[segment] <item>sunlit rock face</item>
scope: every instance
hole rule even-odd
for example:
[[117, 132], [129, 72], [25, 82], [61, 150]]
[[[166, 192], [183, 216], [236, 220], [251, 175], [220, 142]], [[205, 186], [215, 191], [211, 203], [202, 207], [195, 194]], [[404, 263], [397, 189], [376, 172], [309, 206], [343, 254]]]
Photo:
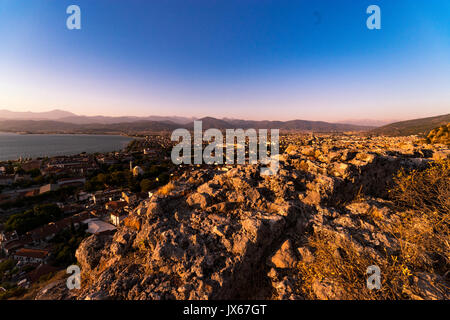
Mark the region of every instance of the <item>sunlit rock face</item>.
[[[186, 173], [173, 182], [173, 187], [166, 195], [156, 195], [140, 204], [113, 236], [92, 236], [83, 241], [76, 254], [83, 273], [82, 289], [58, 296], [62, 298], [85, 299], [303, 299], [298, 286], [301, 281], [295, 271], [299, 262], [313, 263], [315, 254], [305, 241], [307, 236], [325, 230], [340, 238], [353, 242], [356, 248], [373, 256], [396, 251], [400, 243], [386, 230], [382, 230], [382, 223], [392, 222], [399, 218], [387, 198], [387, 189], [394, 173], [401, 168], [419, 169], [431, 161], [435, 152], [443, 152], [402, 138], [369, 138], [346, 136], [323, 136], [310, 141], [301, 139], [292, 143], [281, 157], [278, 175], [261, 177], [259, 165], [240, 165], [225, 171], [215, 167], [197, 169]], [[343, 299], [340, 288], [324, 281], [313, 284], [312, 289], [319, 299]], [[424, 287], [429, 275], [421, 275], [416, 281]], [[48, 289], [38, 297], [43, 298], [55, 293]], [[376, 216], [378, 220], [367, 221], [367, 214]], [[443, 292], [428, 290], [438, 297]]]

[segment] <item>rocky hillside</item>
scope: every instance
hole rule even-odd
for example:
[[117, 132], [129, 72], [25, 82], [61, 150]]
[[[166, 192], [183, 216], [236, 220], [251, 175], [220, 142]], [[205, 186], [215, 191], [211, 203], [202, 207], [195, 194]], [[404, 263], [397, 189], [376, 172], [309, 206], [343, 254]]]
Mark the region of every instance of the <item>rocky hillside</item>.
[[[319, 121], [300, 120], [280, 121], [256, 121], [250, 120], [228, 119], [220, 119], [209, 117], [198, 119], [202, 121], [203, 129], [215, 128], [222, 129], [238, 128], [247, 129], [278, 129], [282, 131], [288, 130], [293, 131], [331, 132], [362, 131], [369, 131], [375, 127], [341, 123], [334, 123]], [[185, 126], [188, 128], [193, 130], [193, 122]]]
[[376, 134], [391, 136], [401, 136], [418, 135], [425, 136], [433, 129], [442, 125], [445, 125], [450, 122], [450, 114], [440, 116], [425, 118], [411, 120], [398, 122], [386, 125], [375, 129], [370, 132]]
[[[66, 117], [56, 120], [35, 120], [13, 119], [2, 119], [0, 116], [0, 132], [25, 132], [34, 134], [47, 133], [78, 133], [99, 134], [103, 133], [114, 134], [128, 133], [129, 134], [143, 134], [151, 132], [171, 132], [178, 128], [185, 128], [193, 131], [194, 125], [192, 122], [180, 117], [151, 117], [140, 119], [141, 118], [119, 117], [114, 118], [102, 117], [85, 117], [75, 116], [73, 117]], [[202, 121], [203, 129], [215, 128], [222, 129], [247, 129], [251, 128], [256, 129], [276, 129], [292, 131], [302, 131], [325, 132], [367, 131], [374, 128], [369, 126], [361, 126], [349, 124], [335, 123], [316, 121], [297, 120], [289, 121], [255, 121], [239, 120], [235, 119], [227, 121], [210, 117], [206, 117], [198, 120]], [[180, 121], [177, 123], [171, 120]]]
[[[435, 299], [449, 298], [448, 281], [443, 272], [419, 266], [415, 269], [402, 261], [403, 238], [390, 228], [402, 220], [403, 212], [399, 211], [389, 199], [387, 191], [394, 175], [400, 168], [413, 169], [423, 168], [435, 158], [446, 158], [450, 150], [433, 150], [431, 146], [420, 146], [405, 138], [366, 138], [325, 136], [292, 144], [280, 158], [279, 174], [269, 177], [260, 177], [258, 165], [239, 166], [232, 168], [198, 168], [174, 181], [151, 199], [142, 203], [113, 236], [92, 236], [84, 240], [75, 254], [83, 271], [82, 289], [67, 291], [64, 281], [52, 283], [38, 294], [37, 299], [320, 299], [374, 298]], [[383, 288], [377, 292], [366, 289], [365, 270], [370, 265], [379, 265], [383, 273]], [[448, 261], [441, 261], [444, 266], [448, 271]], [[443, 252], [449, 257], [448, 246]]]

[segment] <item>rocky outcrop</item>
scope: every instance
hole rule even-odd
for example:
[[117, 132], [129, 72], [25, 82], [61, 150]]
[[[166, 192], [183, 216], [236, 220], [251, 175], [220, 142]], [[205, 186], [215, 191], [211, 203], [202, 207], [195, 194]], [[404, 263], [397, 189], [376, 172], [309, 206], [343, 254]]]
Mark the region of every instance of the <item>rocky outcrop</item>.
[[[156, 195], [150, 200], [143, 202], [118, 230], [114, 236], [92, 236], [83, 241], [75, 254], [84, 274], [82, 288], [76, 294], [76, 299], [303, 299], [299, 287], [300, 280], [295, 272], [299, 262], [314, 263], [313, 249], [304, 243], [306, 236], [325, 230], [352, 241], [363, 251], [378, 255], [396, 251], [399, 244], [393, 236], [383, 228], [385, 224], [398, 218], [390, 203], [382, 198], [386, 198], [386, 188], [395, 172], [401, 167], [419, 168], [432, 160], [416, 157], [420, 147], [413, 144], [387, 149], [372, 141], [373, 146], [369, 148], [360, 141], [347, 141], [341, 137], [341, 143], [317, 140], [289, 146], [281, 157], [278, 175], [262, 177], [258, 165], [237, 166], [233, 168], [198, 169], [186, 173], [173, 183], [174, 187], [167, 195]], [[319, 299], [341, 299], [339, 288], [326, 281], [314, 283], [313, 289]], [[427, 298], [439, 294], [423, 285], [424, 290], [412, 294]], [[373, 215], [378, 219], [368, 221], [367, 215]], [[427, 277], [419, 277], [417, 283], [426, 281]]]

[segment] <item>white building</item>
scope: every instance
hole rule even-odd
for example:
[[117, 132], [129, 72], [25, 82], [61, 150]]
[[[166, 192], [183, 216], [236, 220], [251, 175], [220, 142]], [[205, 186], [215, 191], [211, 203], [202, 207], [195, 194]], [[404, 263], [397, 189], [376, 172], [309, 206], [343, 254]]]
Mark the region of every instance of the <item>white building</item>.
[[120, 226], [121, 222], [127, 217], [127, 215], [122, 213], [123, 212], [115, 211], [117, 212], [112, 212], [110, 216], [110, 219], [113, 225], [118, 226], [116, 227]]
[[87, 232], [93, 234], [97, 234], [105, 232], [110, 232], [116, 230], [117, 228], [113, 225], [98, 219], [90, 219], [86, 222], [88, 223], [88, 227]]

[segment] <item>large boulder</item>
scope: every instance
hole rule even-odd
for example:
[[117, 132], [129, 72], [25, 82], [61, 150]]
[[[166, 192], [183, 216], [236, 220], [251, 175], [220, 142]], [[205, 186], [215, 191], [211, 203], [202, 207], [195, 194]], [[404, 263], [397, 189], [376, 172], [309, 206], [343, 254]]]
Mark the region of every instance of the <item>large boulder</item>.
[[102, 251], [106, 246], [107, 243], [111, 241], [111, 236], [101, 235], [95, 235], [95, 234], [83, 240], [80, 245], [75, 254], [78, 262], [81, 266], [82, 271], [88, 273], [95, 269], [98, 265], [102, 256]]

